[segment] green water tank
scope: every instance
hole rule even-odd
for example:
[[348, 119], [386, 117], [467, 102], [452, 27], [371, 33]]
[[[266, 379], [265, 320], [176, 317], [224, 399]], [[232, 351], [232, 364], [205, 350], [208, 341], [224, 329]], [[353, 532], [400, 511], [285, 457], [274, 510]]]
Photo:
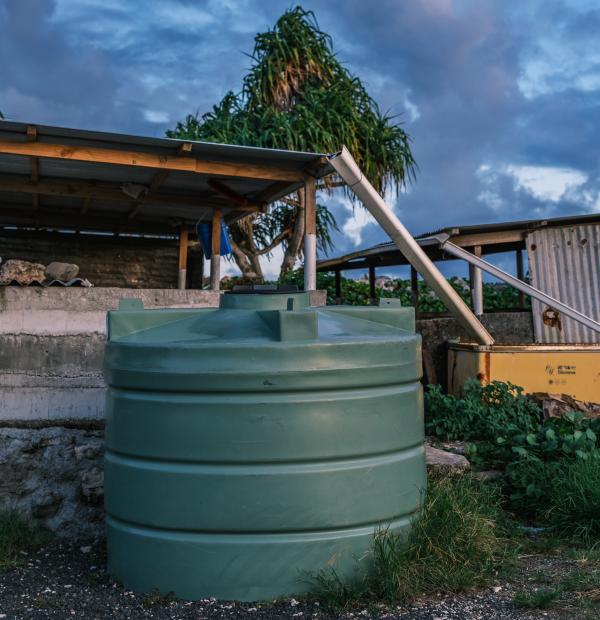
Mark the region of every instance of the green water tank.
[[105, 366], [107, 394], [105, 497], [109, 571], [129, 589], [144, 592], [156, 590], [190, 600], [211, 597], [249, 601], [301, 594], [311, 588], [309, 575], [331, 567], [344, 577], [368, 568], [368, 560], [355, 561], [369, 552], [373, 531], [381, 526], [402, 532], [418, 508], [425, 475], [420, 336], [415, 333], [413, 309], [390, 304], [383, 307], [310, 307], [305, 293], [279, 294], [224, 294], [219, 308], [148, 310], [128, 304], [109, 314]]

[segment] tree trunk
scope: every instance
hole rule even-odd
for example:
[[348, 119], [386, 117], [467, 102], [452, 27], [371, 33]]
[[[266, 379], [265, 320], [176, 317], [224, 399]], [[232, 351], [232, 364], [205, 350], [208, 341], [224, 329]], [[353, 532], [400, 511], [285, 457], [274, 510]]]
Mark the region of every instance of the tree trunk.
[[231, 243], [235, 262], [242, 273], [242, 276], [250, 280], [263, 281], [264, 278], [258, 255], [255, 255], [242, 249], [235, 240], [231, 239]]
[[304, 190], [299, 190], [299, 205], [296, 209], [296, 215], [293, 230], [285, 251], [280, 270], [280, 275], [287, 273], [293, 269], [299, 256], [301, 255], [305, 229], [304, 212]]

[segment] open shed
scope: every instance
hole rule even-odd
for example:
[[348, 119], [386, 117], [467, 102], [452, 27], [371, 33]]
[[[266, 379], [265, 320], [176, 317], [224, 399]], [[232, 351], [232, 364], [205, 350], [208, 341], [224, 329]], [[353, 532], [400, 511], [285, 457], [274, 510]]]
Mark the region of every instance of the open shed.
[[[504, 253], [514, 253], [516, 277], [524, 281], [528, 272], [534, 284], [591, 316], [597, 316], [600, 308], [600, 287], [598, 281], [600, 246], [600, 214], [590, 213], [578, 215], [534, 220], [524, 220], [485, 224], [447, 227], [417, 236], [416, 241], [432, 261], [456, 260], [456, 256], [447, 252], [440, 242], [440, 237], [446, 238], [454, 244], [478, 257]], [[394, 243], [387, 242], [341, 256], [319, 261], [317, 266], [318, 272], [331, 272], [335, 274], [337, 301], [342, 304], [341, 287], [341, 275], [345, 270], [368, 269], [371, 298], [375, 299], [375, 284], [378, 268], [410, 264]], [[482, 278], [479, 267], [469, 264], [469, 274], [473, 309], [477, 315], [483, 314]], [[560, 342], [563, 335], [555, 330], [549, 333], [542, 320], [544, 308], [534, 300], [534, 316], [539, 342]], [[413, 302], [416, 308], [418, 301], [417, 273], [411, 266]], [[588, 330], [577, 334], [579, 341], [597, 342], [598, 335]], [[524, 293], [519, 291], [519, 309], [524, 309]]]
[[[0, 121], [0, 230], [38, 233], [46, 231], [84, 235], [105, 234], [127, 238], [148, 236], [179, 239], [178, 286], [185, 289], [188, 245], [198, 222], [211, 222], [213, 233], [220, 231], [221, 221], [229, 224], [249, 214], [266, 210], [269, 204], [293, 192], [301, 190], [307, 237], [315, 234], [315, 180], [333, 171], [325, 157], [318, 154], [148, 137]], [[214, 291], [220, 287], [219, 259], [211, 262], [211, 285]], [[220, 255], [220, 233], [212, 235], [212, 255]], [[309, 252], [307, 258], [310, 267], [316, 263], [316, 254]], [[305, 285], [310, 290], [315, 288], [314, 277]]]

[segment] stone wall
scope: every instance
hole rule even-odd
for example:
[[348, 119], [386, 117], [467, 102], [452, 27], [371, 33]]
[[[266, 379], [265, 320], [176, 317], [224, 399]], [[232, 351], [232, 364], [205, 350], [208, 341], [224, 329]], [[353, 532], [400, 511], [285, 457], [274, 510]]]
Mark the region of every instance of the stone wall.
[[[94, 286], [103, 287], [155, 288], [176, 288], [178, 269], [178, 241], [173, 239], [145, 238], [122, 236], [84, 234], [80, 235], [53, 232], [41, 233], [33, 233], [28, 231], [26, 236], [19, 232], [3, 231], [0, 237], [0, 256], [4, 262], [9, 259], [22, 259], [46, 265], [53, 261], [58, 261], [77, 264], [80, 268], [79, 276], [88, 279]], [[190, 273], [199, 273], [197, 262], [200, 260], [200, 253], [190, 252], [188, 269]]]
[[0, 507], [13, 509], [31, 517], [46, 527], [62, 535], [77, 538], [93, 537], [103, 533], [103, 442], [103, 431], [92, 428], [74, 428], [66, 426], [44, 427], [33, 424], [29, 427], [0, 427]]

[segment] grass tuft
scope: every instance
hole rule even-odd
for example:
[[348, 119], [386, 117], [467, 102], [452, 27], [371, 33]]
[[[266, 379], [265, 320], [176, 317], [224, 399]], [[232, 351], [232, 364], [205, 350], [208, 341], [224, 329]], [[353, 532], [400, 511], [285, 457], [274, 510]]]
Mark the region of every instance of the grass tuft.
[[376, 534], [374, 541], [374, 577], [379, 596], [389, 602], [407, 602], [419, 594], [445, 591], [456, 591], [485, 583], [493, 573], [496, 566], [506, 553], [507, 543], [502, 531], [498, 498], [491, 489], [468, 477], [458, 478], [443, 477], [431, 480], [420, 517], [415, 520], [406, 538], [383, 531]]
[[579, 458], [572, 461], [557, 470], [553, 482], [546, 516], [551, 527], [562, 536], [568, 537], [585, 544], [597, 542], [600, 537], [600, 458], [591, 457], [585, 459]]
[[0, 511], [0, 571], [17, 566], [23, 562], [23, 553], [34, 551], [48, 543], [52, 537], [49, 532], [40, 528], [14, 510]]
[[367, 571], [365, 564], [359, 567], [366, 576], [363, 581], [345, 582], [334, 570], [322, 571], [313, 579], [316, 597], [332, 608], [344, 608], [353, 603], [374, 601], [392, 603], [405, 603], [430, 593], [457, 591], [486, 583], [507, 556], [509, 542], [504, 535], [498, 496], [487, 487], [469, 477], [442, 477], [430, 480], [420, 515], [414, 520], [408, 534], [401, 535], [382, 529], [374, 534], [371, 554], [361, 561], [370, 564]]
[[552, 589], [542, 588], [532, 593], [524, 592], [520, 592], [515, 595], [514, 601], [517, 606], [527, 609], [544, 609], [548, 608], [558, 600], [562, 593], [562, 589]]

